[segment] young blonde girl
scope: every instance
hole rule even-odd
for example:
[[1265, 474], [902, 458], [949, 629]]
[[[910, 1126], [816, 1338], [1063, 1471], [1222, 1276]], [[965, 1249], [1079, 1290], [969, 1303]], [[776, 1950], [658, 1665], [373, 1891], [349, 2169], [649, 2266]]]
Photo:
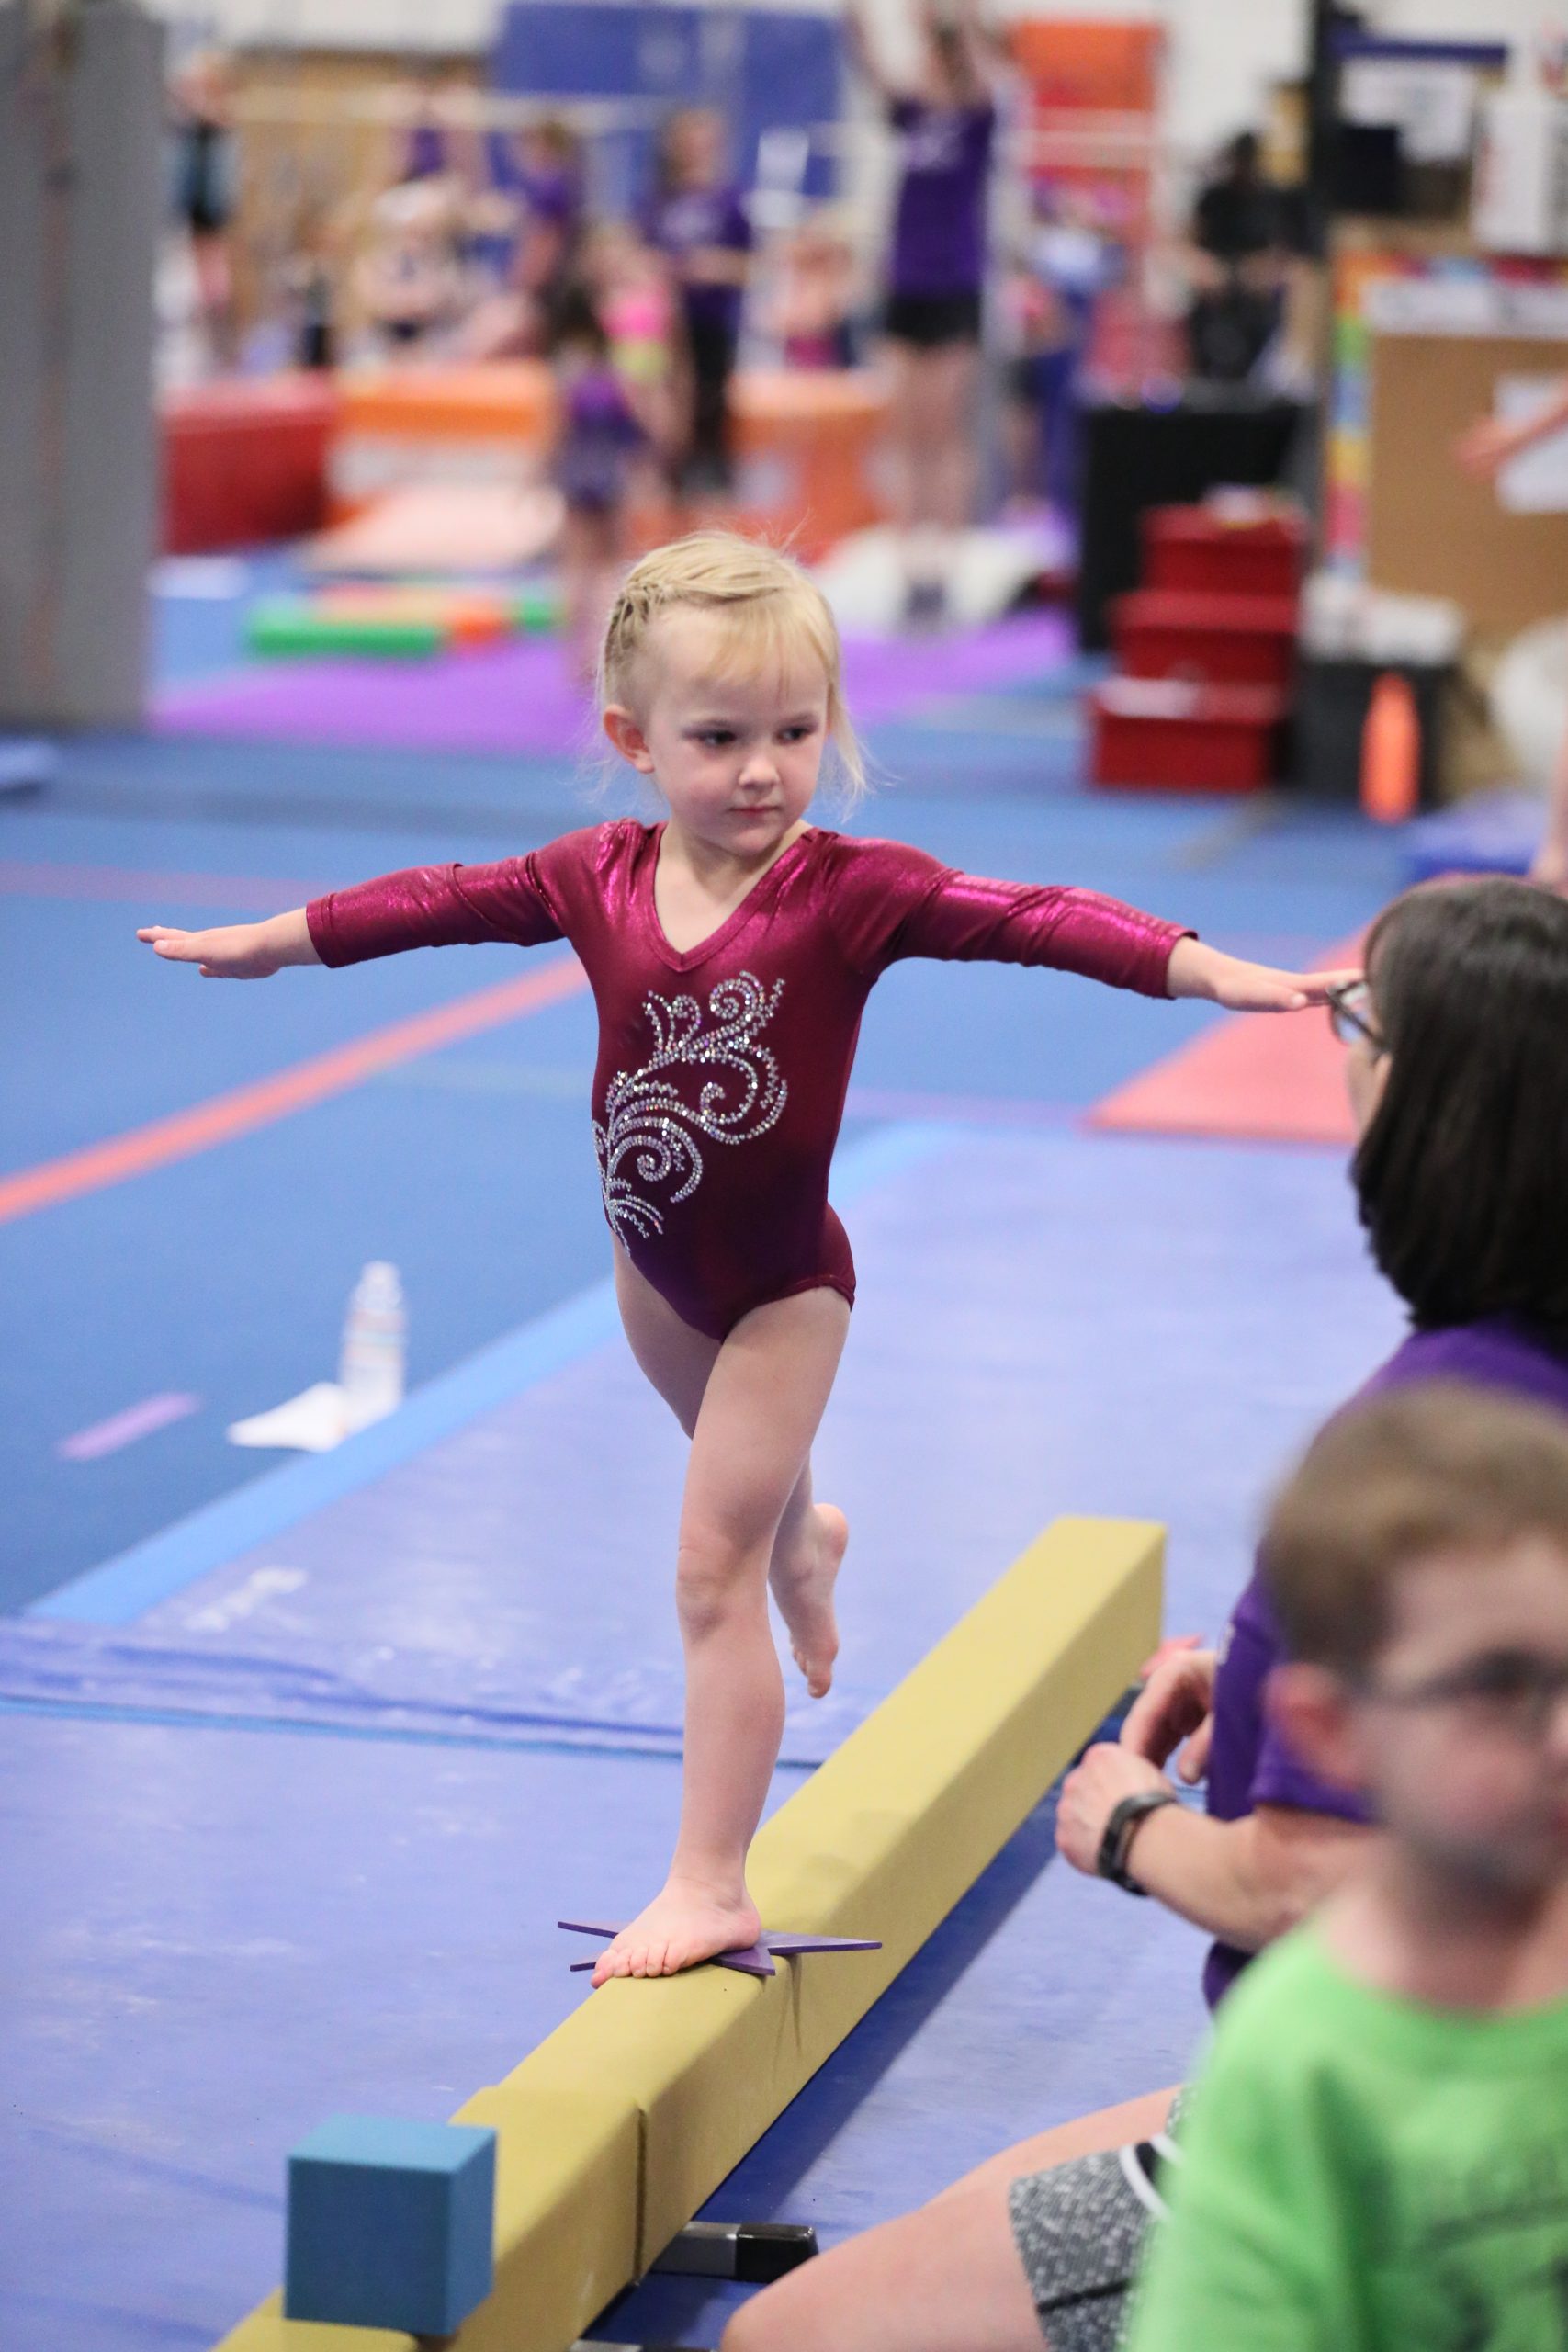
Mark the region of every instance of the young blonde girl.
[[897, 842], [854, 839], [806, 821], [829, 740], [853, 789], [862, 771], [842, 695], [838, 632], [817, 587], [779, 553], [719, 532], [655, 549], [629, 573], [609, 618], [601, 662], [604, 729], [616, 751], [661, 794], [662, 822], [605, 821], [494, 865], [419, 868], [341, 891], [265, 922], [192, 933], [153, 926], [138, 936], [209, 977], [264, 978], [290, 964], [343, 964], [423, 944], [570, 939], [592, 980], [602, 1035], [593, 1089], [594, 1137], [621, 1312], [632, 1352], [691, 1439], [675, 1571], [687, 1679], [682, 1809], [665, 1887], [601, 1957], [594, 1976], [667, 1974], [753, 1940], [761, 1928], [744, 1871], [782, 1736], [784, 1694], [766, 1609], [771, 1588], [811, 1693], [828, 1690], [838, 1644], [832, 1591], [848, 1534], [841, 1513], [814, 1498], [809, 1457], [847, 1333], [855, 1280], [848, 1241], [827, 1199], [828, 1173], [865, 996], [888, 964], [909, 954], [1053, 965], [1156, 995], [1201, 996], [1240, 1009], [1291, 1010], [1322, 999], [1337, 975], [1288, 975], [1223, 956], [1171, 925], [1085, 890], [978, 880]]

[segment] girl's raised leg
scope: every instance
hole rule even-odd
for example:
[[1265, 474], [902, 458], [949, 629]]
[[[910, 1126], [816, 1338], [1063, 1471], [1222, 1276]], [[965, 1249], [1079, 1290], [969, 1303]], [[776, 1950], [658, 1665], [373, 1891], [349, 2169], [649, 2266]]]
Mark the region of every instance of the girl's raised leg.
[[769, 1576], [770, 1587], [790, 1637], [792, 1654], [814, 1699], [825, 1695], [829, 1687], [839, 1645], [834, 1598], [836, 1580], [848, 1542], [848, 1521], [835, 1506], [814, 1502], [810, 1458], [807, 1459], [775, 1534]]
[[[593, 1977], [667, 1974], [754, 1939], [761, 1926], [745, 1883], [745, 1857], [761, 1812], [783, 1734], [784, 1686], [767, 1615], [767, 1589], [775, 1537], [804, 1469], [836, 1372], [849, 1322], [849, 1306], [836, 1292], [821, 1288], [761, 1306], [744, 1318], [716, 1351], [697, 1408], [682, 1515], [677, 1567], [677, 1603], [687, 1667], [682, 1822], [667, 1883], [652, 1904], [602, 1954]], [[674, 1385], [683, 1377], [680, 1355], [660, 1355], [658, 1331], [640, 1323], [627, 1335], [651, 1377], [655, 1362]], [[684, 1378], [692, 1378], [700, 1361], [694, 1350], [685, 1360]]]
[[[848, 1540], [847, 1521], [835, 1506], [814, 1502], [809, 1455], [787, 1502], [775, 1534], [768, 1583], [790, 1637], [792, 1653], [814, 1698], [824, 1695], [829, 1686], [839, 1642], [832, 1594]], [[707, 1382], [721, 1344], [689, 1326], [638, 1273], [622, 1247], [615, 1245], [615, 1262], [618, 1303], [629, 1343], [641, 1370], [672, 1410], [688, 1437], [693, 1436]]]

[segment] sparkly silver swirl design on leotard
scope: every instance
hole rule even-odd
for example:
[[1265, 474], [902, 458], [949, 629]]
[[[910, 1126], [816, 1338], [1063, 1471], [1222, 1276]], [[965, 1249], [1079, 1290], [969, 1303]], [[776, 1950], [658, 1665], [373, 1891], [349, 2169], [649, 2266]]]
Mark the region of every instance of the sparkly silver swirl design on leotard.
[[[686, 1200], [702, 1182], [704, 1164], [699, 1138], [732, 1147], [761, 1136], [774, 1125], [786, 1104], [788, 1091], [773, 1053], [758, 1041], [777, 1006], [785, 983], [778, 978], [768, 989], [748, 971], [715, 985], [705, 1009], [715, 1026], [704, 1028], [704, 1009], [692, 994], [667, 999], [650, 991], [643, 1004], [656, 1037], [656, 1052], [638, 1069], [616, 1072], [605, 1094], [604, 1125], [594, 1121], [593, 1131], [606, 1216], [617, 1238], [662, 1233], [663, 1212], [633, 1187], [632, 1176], [623, 1172], [628, 1160], [637, 1183], [651, 1188], [673, 1184], [670, 1203]], [[716, 1067], [728, 1075], [703, 1080], [695, 1105], [684, 1100], [666, 1072]]]

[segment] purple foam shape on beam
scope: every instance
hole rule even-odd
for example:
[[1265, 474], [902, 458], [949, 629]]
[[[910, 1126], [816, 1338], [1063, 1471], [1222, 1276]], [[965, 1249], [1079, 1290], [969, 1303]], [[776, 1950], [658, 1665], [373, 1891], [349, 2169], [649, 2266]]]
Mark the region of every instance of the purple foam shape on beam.
[[[715, 1963], [760, 1978], [772, 1977], [775, 1973], [773, 1962], [760, 1944], [715, 1956]], [[558, 1924], [563, 1930], [592, 1935], [611, 1939], [621, 1931], [618, 1926], [560, 1920]], [[597, 1962], [590, 1961], [570, 1963], [571, 1970], [577, 1973], [592, 1968]]]
[[[774, 1975], [773, 1955], [785, 1958], [809, 1954], [881, 1950], [880, 1940], [826, 1937], [765, 1931], [757, 1944], [716, 1955], [712, 1963], [763, 1979]], [[620, 1930], [618, 1927], [561, 1920], [557, 1923], [563, 1930], [613, 1939]], [[569, 1963], [572, 1973], [587, 1972], [597, 1964], [593, 1960]]]
[[769, 1952], [779, 1957], [792, 1957], [811, 1953], [876, 1951], [883, 1948], [880, 1939], [850, 1939], [768, 1933], [762, 1939]]

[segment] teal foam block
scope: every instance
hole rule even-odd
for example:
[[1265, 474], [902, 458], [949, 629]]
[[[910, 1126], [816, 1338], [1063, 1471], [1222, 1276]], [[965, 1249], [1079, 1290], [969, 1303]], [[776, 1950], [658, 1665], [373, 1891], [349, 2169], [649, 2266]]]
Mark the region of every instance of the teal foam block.
[[448, 2335], [491, 2290], [496, 2134], [490, 2128], [341, 2115], [319, 2125], [288, 2156], [285, 2317], [294, 2320], [394, 2329], [415, 2335]]

